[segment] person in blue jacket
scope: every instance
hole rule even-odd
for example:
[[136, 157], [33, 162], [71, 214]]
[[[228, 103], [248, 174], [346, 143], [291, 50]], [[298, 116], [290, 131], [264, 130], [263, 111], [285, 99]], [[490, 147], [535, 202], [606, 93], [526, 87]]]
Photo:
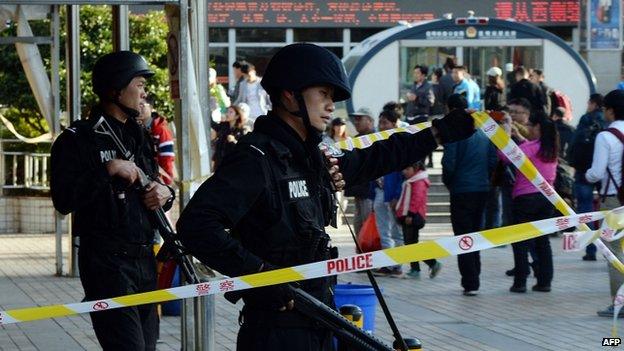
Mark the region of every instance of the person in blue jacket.
[[[478, 231], [483, 229], [483, 215], [490, 186], [490, 176], [495, 167], [497, 160], [496, 150], [493, 145], [482, 131], [479, 130], [470, 137], [462, 141], [444, 145], [444, 154], [442, 159], [443, 175], [443, 182], [450, 191], [451, 222], [455, 236]], [[464, 296], [475, 296], [479, 288], [480, 262], [479, 251], [458, 255], [458, 264], [461, 276], [461, 284], [464, 289]], [[465, 109], [467, 105], [466, 99], [460, 95], [454, 94], [448, 100], [449, 110], [460, 109]]]

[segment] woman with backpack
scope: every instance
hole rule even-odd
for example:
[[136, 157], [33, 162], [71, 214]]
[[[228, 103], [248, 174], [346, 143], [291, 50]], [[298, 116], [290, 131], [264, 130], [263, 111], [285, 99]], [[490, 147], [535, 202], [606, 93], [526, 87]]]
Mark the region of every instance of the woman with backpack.
[[[570, 165], [575, 169], [574, 184], [574, 192], [576, 199], [576, 208], [578, 213], [590, 212], [594, 210], [593, 199], [593, 193], [596, 185], [588, 182], [585, 178], [585, 173], [591, 166], [593, 157], [594, 145], [597, 134], [606, 127], [606, 123], [604, 119], [602, 110], [603, 102], [603, 95], [595, 93], [591, 95], [588, 102], [586, 114], [582, 116], [572, 137], [567, 152], [566, 158]], [[596, 246], [592, 243], [586, 247], [585, 254], [582, 259], [585, 261], [596, 261]]]
[[[520, 148], [534, 165], [547, 182], [552, 186], [555, 182], [558, 159], [559, 140], [557, 130], [554, 123], [541, 111], [534, 111], [530, 116], [527, 126], [529, 135], [526, 141], [519, 145]], [[552, 253], [548, 234], [513, 244], [515, 269], [514, 282], [510, 289], [511, 292], [520, 293], [526, 293], [526, 282], [529, 272], [528, 252], [530, 246], [534, 246], [537, 257], [536, 277], [538, 283], [531, 289], [534, 291], [547, 292], [551, 291], [551, 283], [553, 276], [553, 266]], [[512, 192], [512, 209], [514, 223], [524, 223], [553, 217], [554, 211], [553, 205], [548, 200], [521, 172], [516, 170], [516, 179]], [[504, 162], [510, 162], [501, 153]]]

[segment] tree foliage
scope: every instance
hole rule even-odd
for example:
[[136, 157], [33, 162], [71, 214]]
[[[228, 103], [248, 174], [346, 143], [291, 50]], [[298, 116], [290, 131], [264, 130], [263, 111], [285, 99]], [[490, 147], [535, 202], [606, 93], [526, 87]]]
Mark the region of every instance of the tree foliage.
[[[14, 45], [1, 45], [0, 51], [0, 105], [3, 115], [13, 122], [20, 134], [30, 137], [40, 135], [48, 130], [47, 123], [40, 113], [21, 64]], [[166, 116], [173, 116], [173, 104], [169, 97], [166, 36], [168, 29], [163, 11], [153, 11], [143, 15], [130, 14], [130, 49], [144, 56], [156, 74], [148, 82], [148, 93], [155, 97], [157, 110]], [[81, 109], [83, 116], [88, 115], [90, 108], [96, 101], [91, 85], [91, 71], [97, 59], [101, 56], [112, 51], [112, 17], [111, 8], [107, 6], [80, 6], [80, 13]], [[66, 101], [65, 80], [65, 13], [61, 12], [61, 68], [59, 73], [61, 82], [61, 109], [65, 110]], [[35, 35], [50, 36], [50, 20], [29, 21]], [[50, 45], [38, 45], [41, 55], [49, 73], [50, 61]], [[0, 32], [0, 36], [15, 36], [16, 28], [12, 23], [6, 30]]]
[[[143, 15], [130, 15], [130, 49], [144, 56], [156, 74], [148, 82], [148, 93], [154, 95], [157, 109], [166, 116], [172, 116], [173, 110], [173, 105], [169, 98], [169, 90], [167, 64], [167, 52], [166, 37], [168, 29], [163, 11], [153, 11]], [[101, 6], [82, 6], [80, 15], [81, 69], [82, 105], [84, 114], [96, 102], [96, 98], [91, 89], [91, 71], [97, 59], [101, 56], [112, 51], [112, 15], [109, 7]]]
[[[38, 106], [34, 96], [30, 88], [16, 49], [14, 45], [0, 45], [0, 92], [0, 112], [12, 122], [20, 133], [27, 137], [32, 137], [40, 135], [48, 131], [48, 127], [46, 121], [41, 116], [38, 110]], [[41, 35], [45, 36], [49, 35], [49, 22], [43, 21], [32, 21], [31, 26], [34, 35]], [[50, 45], [39, 45], [41, 56], [48, 62], [43, 62], [49, 66], [50, 49]], [[0, 33], [1, 37], [16, 36], [16, 25], [11, 25], [5, 30]], [[3, 137], [10, 137], [10, 133], [3, 128]]]

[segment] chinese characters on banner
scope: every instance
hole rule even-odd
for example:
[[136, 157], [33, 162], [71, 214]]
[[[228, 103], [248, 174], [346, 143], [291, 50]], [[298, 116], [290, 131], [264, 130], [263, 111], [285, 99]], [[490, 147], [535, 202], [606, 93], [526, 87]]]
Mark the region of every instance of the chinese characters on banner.
[[579, 0], [490, 0], [468, 1], [410, 0], [273, 0], [252, 1], [231, 0], [208, 0], [208, 22], [211, 27], [318, 27], [391, 27], [400, 21], [417, 22], [442, 18], [443, 14], [452, 13], [454, 17], [466, 17], [468, 10], [473, 10], [477, 16], [482, 16], [501, 19], [513, 19], [518, 22], [531, 23], [542, 26], [559, 25], [577, 25], [579, 18]]
[[622, 17], [620, 0], [590, 0], [588, 3], [588, 47], [593, 50], [619, 50], [622, 48], [621, 41], [622, 24], [621, 17]]

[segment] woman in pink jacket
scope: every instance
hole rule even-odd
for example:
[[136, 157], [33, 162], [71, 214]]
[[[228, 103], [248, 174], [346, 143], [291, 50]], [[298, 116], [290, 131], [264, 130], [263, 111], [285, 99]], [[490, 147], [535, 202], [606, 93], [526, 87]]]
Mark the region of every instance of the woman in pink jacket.
[[[528, 140], [518, 146], [527, 156], [547, 182], [552, 186], [555, 180], [558, 161], [559, 139], [555, 124], [542, 112], [532, 112], [527, 125], [529, 134]], [[535, 249], [537, 259], [534, 266], [537, 284], [532, 287], [532, 291], [547, 292], [551, 291], [551, 283], [553, 276], [553, 266], [552, 253], [548, 234], [535, 238], [516, 243], [512, 245], [514, 256], [515, 269], [514, 282], [509, 291], [516, 293], [526, 293], [526, 282], [529, 274], [528, 251], [532, 245]], [[550, 218], [554, 215], [554, 207], [545, 196], [541, 194], [537, 187], [518, 171], [516, 171], [516, 179], [512, 192], [512, 208], [514, 223], [522, 223]], [[504, 162], [509, 162], [504, 156]]]
[[[403, 182], [401, 194], [396, 206], [397, 221], [402, 224], [405, 245], [419, 243], [419, 230], [424, 227], [427, 207], [427, 196], [430, 183], [427, 172], [425, 170], [424, 159], [410, 166], [403, 170], [403, 174], [406, 180]], [[443, 265], [434, 259], [424, 260], [430, 269], [430, 278], [434, 279]], [[410, 262], [411, 268], [408, 276], [418, 279], [420, 276], [420, 267], [419, 262]]]

